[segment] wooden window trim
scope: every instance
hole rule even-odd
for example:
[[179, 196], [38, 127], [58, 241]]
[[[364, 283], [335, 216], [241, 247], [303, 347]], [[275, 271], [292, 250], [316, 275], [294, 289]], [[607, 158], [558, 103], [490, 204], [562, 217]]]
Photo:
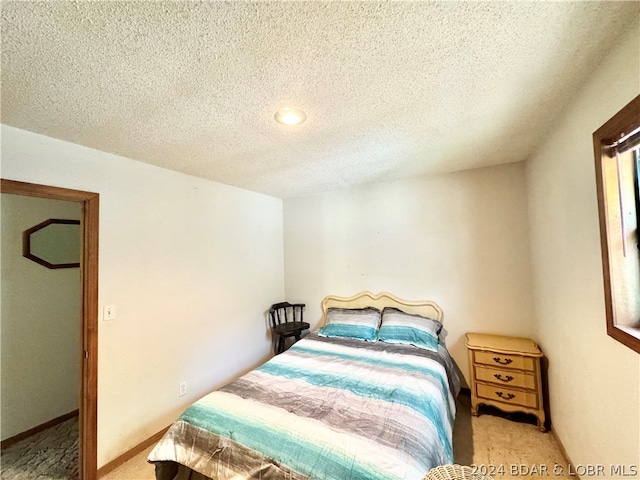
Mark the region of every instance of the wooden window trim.
[[611, 276], [607, 229], [606, 206], [604, 187], [602, 162], [607, 156], [603, 147], [612, 144], [624, 134], [634, 131], [640, 126], [640, 94], [598, 129], [593, 135], [594, 155], [595, 161], [597, 196], [599, 217], [604, 286], [607, 334], [636, 352], [640, 353], [640, 329], [628, 328], [623, 329], [617, 326], [613, 301], [613, 288]]

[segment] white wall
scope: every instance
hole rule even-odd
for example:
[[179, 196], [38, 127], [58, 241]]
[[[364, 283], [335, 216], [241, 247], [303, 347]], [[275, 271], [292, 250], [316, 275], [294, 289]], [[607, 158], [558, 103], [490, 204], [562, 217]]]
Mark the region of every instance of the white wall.
[[592, 134], [596, 130], [640, 92], [640, 41], [637, 24], [600, 66], [576, 97], [571, 106], [537, 154], [527, 162], [527, 182], [529, 197], [533, 275], [538, 335], [542, 348], [549, 360], [551, 414], [554, 428], [575, 464], [605, 464], [608, 472], [610, 463], [640, 464], [640, 355], [607, 336], [606, 329]]
[[[7, 126], [2, 126], [2, 178], [96, 192], [100, 194], [99, 305], [115, 305], [118, 319], [99, 324], [98, 465], [103, 465], [171, 423], [183, 409], [197, 398], [267, 359], [271, 348], [265, 313], [270, 304], [284, 298], [282, 200], [178, 173]], [[188, 382], [188, 395], [178, 398], [178, 383]]]
[[328, 294], [349, 296], [363, 290], [387, 291], [406, 299], [431, 299], [442, 305], [449, 334], [447, 344], [462, 371], [467, 375], [468, 363], [463, 334], [469, 330], [528, 336], [534, 333], [531, 293], [528, 230], [524, 167], [521, 163], [381, 184], [344, 191], [284, 200], [285, 253], [285, 282], [287, 300], [307, 303], [307, 318], [316, 323], [321, 318], [320, 301]]
[[1, 194], [1, 308], [0, 312], [1, 334], [1, 436], [4, 440], [60, 416], [78, 409], [80, 390], [80, 373], [81, 293], [79, 268], [49, 269], [22, 256], [22, 232], [50, 218], [71, 219], [80, 220], [81, 206], [76, 203]]

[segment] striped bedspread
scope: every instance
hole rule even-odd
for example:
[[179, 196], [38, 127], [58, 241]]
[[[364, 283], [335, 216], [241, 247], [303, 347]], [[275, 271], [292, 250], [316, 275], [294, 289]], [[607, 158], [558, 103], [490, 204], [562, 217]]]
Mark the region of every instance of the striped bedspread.
[[[435, 353], [411, 346], [322, 337], [312, 333], [285, 352], [226, 386], [202, 398], [186, 410], [149, 455], [149, 461], [156, 464], [156, 475], [159, 480], [208, 477], [214, 479], [260, 478], [269, 479], [421, 479], [430, 468], [440, 464], [453, 463], [452, 436], [458, 380], [448, 353], [443, 346]], [[201, 475], [185, 476], [183, 467], [178, 475], [177, 463]]]

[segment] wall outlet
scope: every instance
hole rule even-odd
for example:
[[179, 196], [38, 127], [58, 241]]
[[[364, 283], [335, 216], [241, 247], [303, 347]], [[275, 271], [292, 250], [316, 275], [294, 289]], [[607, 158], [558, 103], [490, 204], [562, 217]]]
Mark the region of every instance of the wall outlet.
[[116, 310], [115, 305], [105, 305], [103, 311], [103, 321], [111, 321], [116, 319]]
[[185, 395], [187, 391], [187, 386], [186, 382], [183, 382], [179, 384], [179, 397], [181, 397]]

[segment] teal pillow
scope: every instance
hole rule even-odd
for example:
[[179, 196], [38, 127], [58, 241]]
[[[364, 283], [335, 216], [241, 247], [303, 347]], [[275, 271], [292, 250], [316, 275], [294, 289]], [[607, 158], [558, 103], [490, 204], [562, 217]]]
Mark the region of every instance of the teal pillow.
[[358, 309], [334, 308], [327, 309], [327, 317], [325, 326], [318, 331], [318, 335], [328, 337], [338, 337], [351, 338], [368, 341], [375, 341], [381, 318], [381, 311], [373, 307], [367, 307]]
[[383, 311], [381, 325], [378, 332], [378, 340], [389, 343], [408, 344], [427, 350], [438, 352], [439, 334], [442, 328], [442, 324], [435, 320], [416, 314], [409, 314], [395, 308], [387, 307]]

